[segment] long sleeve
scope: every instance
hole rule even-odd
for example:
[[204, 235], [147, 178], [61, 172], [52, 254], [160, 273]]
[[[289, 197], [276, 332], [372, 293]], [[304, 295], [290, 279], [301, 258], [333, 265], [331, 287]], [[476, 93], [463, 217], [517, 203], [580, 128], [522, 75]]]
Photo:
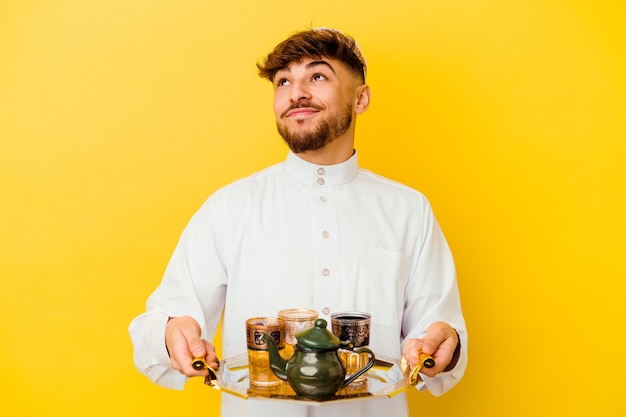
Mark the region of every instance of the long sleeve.
[[419, 337], [423, 337], [429, 325], [437, 321], [444, 321], [451, 325], [458, 332], [461, 346], [460, 357], [453, 369], [431, 378], [421, 375], [424, 382], [417, 386], [419, 390], [427, 389], [435, 396], [441, 395], [453, 387], [462, 377], [467, 365], [467, 345], [468, 341], [465, 321], [462, 313], [454, 263], [450, 250], [443, 234], [432, 212], [430, 205], [426, 203], [422, 221], [422, 233], [417, 234], [419, 251], [415, 258], [413, 270], [406, 292], [407, 296], [404, 308], [403, 323], [403, 340]]
[[191, 316], [198, 322], [202, 330], [202, 337], [210, 341], [213, 337], [219, 322], [224, 303], [226, 284], [225, 272], [220, 259], [214, 233], [218, 233], [214, 215], [209, 200], [193, 217], [184, 231], [172, 256], [160, 284], [147, 301], [146, 312], [134, 319], [129, 326], [129, 331], [134, 348], [134, 360], [136, 367], [152, 381], [157, 384], [169, 388], [182, 389], [187, 378], [171, 368], [171, 364], [165, 344], [165, 326], [169, 317]]

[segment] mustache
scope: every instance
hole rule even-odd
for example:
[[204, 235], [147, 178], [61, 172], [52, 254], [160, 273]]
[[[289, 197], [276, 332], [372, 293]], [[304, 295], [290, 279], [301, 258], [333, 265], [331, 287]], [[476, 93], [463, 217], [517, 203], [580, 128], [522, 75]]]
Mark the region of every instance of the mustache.
[[286, 116], [290, 111], [300, 108], [311, 108], [320, 111], [324, 109], [322, 106], [315, 104], [308, 100], [301, 100], [291, 105], [281, 114], [281, 118]]

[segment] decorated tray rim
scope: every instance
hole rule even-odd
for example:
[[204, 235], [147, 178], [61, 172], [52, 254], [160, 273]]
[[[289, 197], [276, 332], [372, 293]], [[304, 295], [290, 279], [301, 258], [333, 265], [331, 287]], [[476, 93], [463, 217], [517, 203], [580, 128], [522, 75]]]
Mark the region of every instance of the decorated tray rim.
[[[240, 398], [270, 401], [291, 402], [304, 405], [312, 405], [319, 406], [341, 402], [372, 400], [390, 398], [403, 392], [410, 386], [408, 377], [402, 372], [399, 360], [381, 355], [376, 355], [376, 364], [367, 372], [367, 389], [364, 393], [362, 387], [357, 394], [350, 394], [319, 398], [305, 397], [300, 397], [294, 394], [281, 395], [270, 392], [266, 394], [249, 386], [248, 377], [248, 357], [245, 353], [229, 358], [220, 361], [220, 366], [217, 372], [217, 382], [221, 391]], [[288, 385], [287, 381], [282, 383]]]

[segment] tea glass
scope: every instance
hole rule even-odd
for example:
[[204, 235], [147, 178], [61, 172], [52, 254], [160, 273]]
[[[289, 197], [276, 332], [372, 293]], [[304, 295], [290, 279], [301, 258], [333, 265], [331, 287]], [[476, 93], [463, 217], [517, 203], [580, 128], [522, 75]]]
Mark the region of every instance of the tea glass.
[[267, 334], [273, 338], [280, 352], [284, 348], [286, 322], [282, 319], [278, 317], [257, 317], [246, 320], [246, 334], [248, 357], [248, 364], [250, 375], [250, 385], [260, 387], [270, 387], [280, 385], [282, 381], [273, 373], [270, 367], [268, 346], [262, 338], [263, 333]]
[[[369, 346], [371, 319], [371, 315], [363, 312], [349, 311], [331, 313], [331, 321], [332, 333], [339, 338], [342, 343], [349, 342], [349, 349], [345, 348], [339, 348], [338, 354], [346, 369], [347, 376], [350, 376], [368, 364], [370, 356], [366, 353], [357, 353], [350, 350]], [[366, 373], [355, 379], [354, 383], [361, 383], [367, 380]]]
[[296, 334], [303, 330], [313, 327], [318, 317], [318, 313], [314, 310], [306, 309], [294, 308], [292, 309], [286, 309], [278, 312], [278, 317], [282, 319], [286, 322], [285, 333], [285, 346], [281, 355], [285, 359], [289, 359], [294, 354], [295, 346], [297, 343]]

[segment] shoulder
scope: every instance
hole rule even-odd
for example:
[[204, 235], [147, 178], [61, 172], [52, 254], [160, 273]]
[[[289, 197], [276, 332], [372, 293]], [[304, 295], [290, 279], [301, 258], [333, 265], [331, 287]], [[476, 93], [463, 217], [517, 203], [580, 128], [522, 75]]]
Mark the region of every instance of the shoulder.
[[261, 193], [270, 186], [281, 179], [283, 171], [283, 162], [280, 162], [244, 177], [236, 180], [214, 191], [208, 198], [205, 204], [213, 205], [218, 204], [234, 204], [238, 201], [244, 201], [253, 197]]
[[428, 200], [425, 195], [418, 190], [398, 181], [383, 176], [366, 169], [360, 168], [358, 176], [359, 181], [364, 187], [368, 187], [372, 192], [382, 194], [394, 199], [406, 200], [410, 202], [429, 205]]

